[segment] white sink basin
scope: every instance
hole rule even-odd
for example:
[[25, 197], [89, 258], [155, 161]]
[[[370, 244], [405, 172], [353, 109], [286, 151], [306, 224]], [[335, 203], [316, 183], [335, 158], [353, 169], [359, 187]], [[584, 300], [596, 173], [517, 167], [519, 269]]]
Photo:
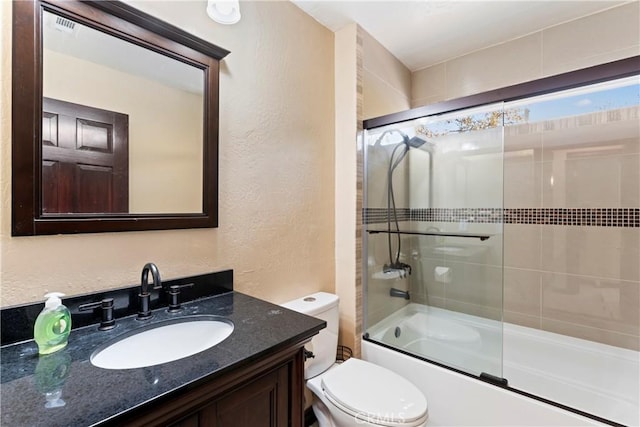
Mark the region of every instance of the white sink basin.
[[234, 328], [233, 323], [216, 316], [199, 315], [189, 316], [167, 321], [158, 322], [125, 334], [102, 346], [93, 353], [90, 359], [93, 365], [105, 369], [127, 369], [147, 367], [178, 360], [195, 354], [210, 348], [226, 339], [232, 332]]

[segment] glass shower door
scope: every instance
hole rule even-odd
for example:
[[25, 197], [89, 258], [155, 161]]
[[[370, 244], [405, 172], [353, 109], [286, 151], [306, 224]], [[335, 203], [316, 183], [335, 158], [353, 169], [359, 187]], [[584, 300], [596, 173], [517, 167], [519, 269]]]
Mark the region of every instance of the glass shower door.
[[502, 376], [502, 195], [503, 121], [505, 114], [501, 104], [443, 115], [427, 117], [395, 125], [368, 130], [365, 136], [365, 210], [364, 214], [365, 328], [367, 338], [411, 354], [476, 375]]

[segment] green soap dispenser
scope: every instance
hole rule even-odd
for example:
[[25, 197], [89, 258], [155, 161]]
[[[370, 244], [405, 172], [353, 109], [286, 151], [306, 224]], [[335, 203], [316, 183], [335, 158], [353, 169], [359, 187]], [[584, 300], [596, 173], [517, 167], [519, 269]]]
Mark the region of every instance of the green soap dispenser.
[[64, 293], [53, 292], [45, 295], [46, 300], [44, 308], [37, 318], [34, 327], [34, 339], [38, 346], [39, 354], [44, 355], [52, 353], [61, 350], [67, 345], [71, 327], [71, 316], [69, 310], [62, 303], [60, 297], [64, 296]]

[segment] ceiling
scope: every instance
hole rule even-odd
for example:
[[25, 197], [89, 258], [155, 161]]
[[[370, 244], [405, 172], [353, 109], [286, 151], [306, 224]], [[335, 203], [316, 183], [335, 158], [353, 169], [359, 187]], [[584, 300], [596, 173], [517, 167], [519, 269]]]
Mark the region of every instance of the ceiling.
[[539, 30], [614, 7], [627, 2], [612, 0], [599, 1], [561, 0], [534, 1], [522, 0], [485, 1], [481, 0], [451, 1], [420, 0], [412, 1], [342, 1], [320, 0], [291, 0], [299, 7], [329, 29], [335, 31], [354, 21], [384, 46], [410, 70], [414, 71], [484, 48], [526, 35]]
[[[64, 54], [82, 60], [105, 66], [115, 70], [161, 83], [167, 86], [193, 93], [201, 96], [204, 90], [203, 75], [203, 70], [121, 39], [79, 23], [62, 17], [46, 10], [43, 14], [43, 49]], [[44, 61], [45, 70], [48, 64]]]

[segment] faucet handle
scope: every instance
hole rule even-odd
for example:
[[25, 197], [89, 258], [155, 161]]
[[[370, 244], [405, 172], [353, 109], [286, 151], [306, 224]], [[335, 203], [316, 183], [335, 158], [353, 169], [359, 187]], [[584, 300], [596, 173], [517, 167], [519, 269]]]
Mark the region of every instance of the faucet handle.
[[179, 297], [181, 288], [186, 287], [190, 287], [194, 285], [194, 283], [187, 283], [189, 284], [177, 285], [172, 285], [168, 287], [169, 303], [168, 312], [173, 313], [177, 312], [181, 310], [181, 305], [179, 301]]
[[79, 311], [85, 311], [92, 310], [99, 307], [102, 309], [101, 314], [102, 315], [99, 330], [109, 330], [115, 328], [115, 321], [113, 313], [114, 309], [114, 298], [105, 298], [100, 301], [95, 301], [97, 302], [83, 304], [77, 307]]

